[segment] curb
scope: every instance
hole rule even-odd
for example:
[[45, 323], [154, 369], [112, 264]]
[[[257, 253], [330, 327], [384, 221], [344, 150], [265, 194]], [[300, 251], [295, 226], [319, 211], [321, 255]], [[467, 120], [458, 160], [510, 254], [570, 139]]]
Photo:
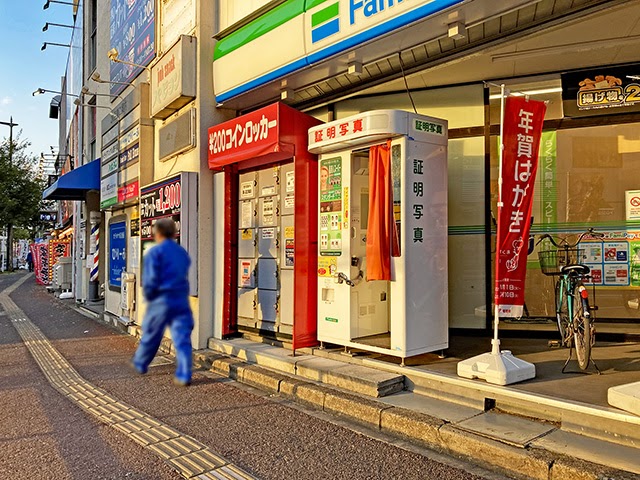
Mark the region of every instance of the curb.
[[402, 408], [394, 407], [367, 397], [360, 396], [277, 372], [221, 354], [200, 351], [193, 354], [195, 367], [204, 369], [271, 393], [276, 393], [309, 407], [342, 417], [388, 434], [415, 442], [433, 450], [464, 458], [472, 463], [479, 464], [488, 469], [507, 474], [515, 478], [542, 480], [630, 480], [639, 478], [633, 474], [551, 452], [544, 449], [529, 447], [521, 448], [463, 430], [442, 420], [427, 415]]

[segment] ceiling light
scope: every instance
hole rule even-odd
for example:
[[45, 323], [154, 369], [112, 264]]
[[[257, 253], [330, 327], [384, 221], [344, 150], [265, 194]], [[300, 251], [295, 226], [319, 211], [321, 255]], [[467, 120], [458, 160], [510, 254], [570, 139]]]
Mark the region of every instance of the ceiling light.
[[[512, 91], [510, 95], [518, 97], [526, 96], [530, 96], [543, 95], [557, 93], [562, 93], [563, 90], [562, 87], [553, 87], [551, 88], [541, 89], [525, 91]], [[502, 96], [499, 94], [494, 94], [489, 97], [492, 100], [499, 100]], [[509, 89], [508, 85], [506, 89]]]

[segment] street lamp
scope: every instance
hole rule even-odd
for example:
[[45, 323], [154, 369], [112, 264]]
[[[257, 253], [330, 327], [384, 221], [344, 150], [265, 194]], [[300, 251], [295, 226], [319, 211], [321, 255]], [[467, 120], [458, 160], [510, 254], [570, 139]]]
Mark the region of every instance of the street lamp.
[[72, 48], [70, 44], [64, 44], [52, 42], [44, 42], [41, 48], [41, 52], [42, 51], [46, 50], [48, 46], [56, 46], [68, 48]]
[[46, 22], [42, 29], [43, 33], [44, 32], [48, 31], [49, 27], [52, 26], [60, 27], [64, 28], [68, 28], [72, 29], [76, 27], [72, 26], [73, 25], [67, 25], [55, 23]]
[[64, 5], [76, 6], [76, 3], [67, 2], [58, 0], [47, 0], [44, 5], [43, 8], [43, 10], [47, 10], [50, 6], [51, 3], [61, 4]]
[[150, 67], [123, 60], [119, 58], [119, 53], [116, 47], [108, 51], [107, 55], [110, 60], [115, 63], [120, 63], [136, 67], [141, 68], [149, 72], [150, 72]]
[[55, 91], [42, 88], [39, 88], [33, 92], [32, 95], [33, 97], [41, 95], [48, 93], [60, 95], [65, 95], [74, 97], [78, 97], [78, 95], [77, 95]]
[[91, 77], [92, 80], [97, 83], [104, 84], [124, 85], [129, 86], [135, 87], [135, 84], [127, 82], [121, 82], [106, 80], [102, 79], [100, 73], [98, 72], [94, 72]]

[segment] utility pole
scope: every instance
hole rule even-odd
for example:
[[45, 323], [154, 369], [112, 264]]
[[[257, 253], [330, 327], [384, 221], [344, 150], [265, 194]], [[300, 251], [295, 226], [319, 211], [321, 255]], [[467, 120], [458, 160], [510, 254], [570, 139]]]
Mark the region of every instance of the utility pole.
[[[10, 222], [7, 226], [7, 240], [6, 263], [6, 267], [7, 271], [13, 271], [13, 249], [12, 251], [13, 224]], [[13, 153], [14, 149], [13, 138], [13, 128], [19, 124], [14, 123], [11, 115], [10, 122], [0, 122], [0, 125], [4, 125], [10, 127], [9, 144], [9, 162], [10, 166], [13, 166]]]

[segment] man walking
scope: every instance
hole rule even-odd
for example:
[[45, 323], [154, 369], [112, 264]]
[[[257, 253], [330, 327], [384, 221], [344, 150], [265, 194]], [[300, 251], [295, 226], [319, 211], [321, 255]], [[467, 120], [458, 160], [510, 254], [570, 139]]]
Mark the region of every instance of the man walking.
[[159, 349], [165, 330], [169, 326], [176, 353], [177, 365], [175, 375], [175, 383], [184, 386], [190, 385], [192, 374], [192, 354], [191, 335], [194, 325], [193, 317], [189, 303], [189, 290], [188, 273], [191, 261], [187, 252], [174, 239], [176, 232], [176, 223], [170, 219], [161, 219], [154, 224], [154, 237], [157, 244], [144, 255], [142, 278], [143, 293], [148, 303], [142, 326], [142, 338], [133, 359], [133, 365], [138, 373], [145, 374], [148, 370], [149, 365]]

